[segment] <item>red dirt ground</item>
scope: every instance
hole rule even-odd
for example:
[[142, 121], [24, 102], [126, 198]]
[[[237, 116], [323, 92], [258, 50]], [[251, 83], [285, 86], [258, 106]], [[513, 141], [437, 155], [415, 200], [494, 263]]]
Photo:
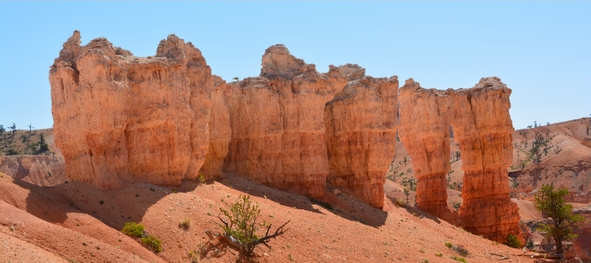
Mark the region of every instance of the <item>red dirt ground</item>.
[[[287, 193], [253, 183], [241, 178], [228, 176], [211, 184], [198, 184], [186, 181], [181, 187], [170, 188], [144, 184], [135, 184], [122, 189], [103, 192], [86, 185], [71, 183], [49, 188], [38, 187], [22, 182], [15, 182], [9, 175], [0, 177], [0, 251], [13, 253], [0, 262], [18, 261], [35, 262], [64, 262], [64, 259], [77, 262], [189, 262], [189, 252], [198, 248], [206, 239], [205, 230], [217, 231], [216, 218], [222, 200], [232, 201], [242, 194], [251, 194], [262, 210], [262, 219], [276, 226], [286, 221], [291, 220], [286, 234], [270, 242], [272, 249], [256, 248], [259, 262], [420, 262], [426, 258], [430, 262], [455, 262], [450, 258], [458, 254], [445, 246], [446, 242], [463, 246], [471, 253], [465, 258], [469, 262], [497, 262], [504, 257], [509, 258], [502, 262], [533, 262], [520, 251], [471, 234], [446, 222], [394, 205], [388, 198], [383, 211], [337, 196], [348, 212], [342, 212], [316, 204], [301, 196]], [[140, 221], [149, 233], [162, 240], [163, 251], [156, 255], [118, 231], [126, 221]], [[229, 250], [219, 258], [206, 258], [200, 262], [234, 262], [237, 252]], [[182, 230], [177, 224], [188, 218], [191, 223], [189, 230]]]

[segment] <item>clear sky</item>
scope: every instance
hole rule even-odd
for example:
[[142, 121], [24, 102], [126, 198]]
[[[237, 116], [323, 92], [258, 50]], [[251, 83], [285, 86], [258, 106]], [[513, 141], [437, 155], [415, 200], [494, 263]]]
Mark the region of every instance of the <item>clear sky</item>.
[[258, 75], [260, 68], [260, 58], [267, 47], [276, 43], [284, 43], [294, 55], [316, 65], [319, 71], [326, 72], [329, 64], [356, 63], [366, 68], [368, 74], [376, 77], [397, 75], [402, 83], [411, 76], [426, 88], [470, 88], [483, 76], [498, 76], [513, 90], [511, 115], [516, 128], [523, 128], [536, 120], [540, 123], [555, 122], [588, 116], [591, 112], [591, 1], [411, 1], [395, 2], [375, 1], [239, 1], [183, 2], [155, 1], [129, 2], [109, 1], [83, 2], [65, 1], [15, 2], [0, 1], [0, 123], [6, 126], [14, 121], [19, 129], [31, 124], [36, 128], [52, 127], [50, 88], [47, 73], [65, 40], [77, 29], [81, 31], [83, 44], [96, 37], [106, 37], [113, 43], [131, 51], [138, 56], [154, 55], [159, 41], [172, 32], [192, 43], [201, 50], [214, 73], [228, 80]]

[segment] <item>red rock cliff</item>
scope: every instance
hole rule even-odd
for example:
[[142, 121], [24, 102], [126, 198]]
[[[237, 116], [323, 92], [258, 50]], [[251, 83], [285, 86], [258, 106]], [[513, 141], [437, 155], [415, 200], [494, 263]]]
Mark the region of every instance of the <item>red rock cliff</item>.
[[326, 103], [345, 86], [347, 80], [328, 74], [321, 74], [316, 71], [314, 66], [292, 56], [284, 46], [276, 45], [267, 49], [262, 59], [262, 69], [259, 77], [246, 79], [232, 84], [231, 119], [232, 135], [230, 145], [228, 170], [237, 174], [274, 187], [302, 194], [319, 199], [324, 195], [327, 177], [329, 173], [324, 120], [324, 108]]
[[[473, 89], [440, 91], [423, 89], [410, 79], [398, 93], [398, 78], [373, 78], [366, 76], [363, 69], [355, 65], [331, 66], [328, 73], [318, 73], [314, 66], [292, 56], [284, 46], [276, 45], [267, 49], [263, 57], [260, 76], [227, 84], [221, 78], [213, 76], [199, 50], [173, 35], [160, 42], [155, 57], [137, 58], [128, 51], [115, 47], [105, 39], [95, 39], [85, 46], [80, 46], [80, 34], [76, 32], [65, 44], [50, 71], [55, 140], [66, 161], [66, 174], [73, 180], [90, 182], [104, 188], [114, 188], [126, 181], [141, 181], [159, 184], [178, 184], [184, 178], [195, 178], [202, 174], [210, 178], [229, 172], [278, 188], [326, 201], [328, 190], [340, 189], [375, 207], [382, 207], [384, 176], [394, 154], [396, 127], [411, 158], [417, 178], [417, 205], [432, 214], [463, 225], [467, 230], [503, 242], [508, 234], [519, 235], [517, 206], [509, 200], [507, 169], [511, 162], [511, 135], [513, 131], [508, 110], [510, 90], [496, 78], [483, 78]], [[449, 146], [450, 126], [462, 151], [464, 172], [463, 202], [458, 217], [446, 208], [446, 175], [449, 170]], [[400, 105], [400, 126], [396, 116]]]
[[209, 127], [211, 103], [210, 97], [214, 87], [210, 70], [199, 50], [173, 35], [160, 42], [155, 57], [140, 58], [134, 56], [128, 51], [114, 47], [104, 38], [95, 39], [85, 46], [80, 46], [80, 34], [76, 31], [66, 43], [50, 70], [50, 77], [55, 140], [65, 159], [67, 176], [75, 180], [90, 182], [104, 188], [116, 187], [124, 181], [142, 181], [160, 184], [177, 184], [184, 178], [195, 178], [203, 163], [209, 146]]
[[462, 192], [462, 205], [459, 210], [459, 222], [466, 230], [500, 242], [504, 242], [509, 234], [520, 236], [518, 206], [510, 201], [507, 169], [511, 163], [513, 129], [509, 113], [511, 91], [497, 78], [483, 78], [474, 88], [465, 90], [454, 90], [440, 91], [423, 89], [411, 79], [400, 89], [401, 140], [412, 159], [417, 178], [417, 206], [443, 218], [451, 217], [445, 203], [446, 197], [445, 176], [449, 170], [449, 129], [453, 128], [455, 140], [459, 144], [463, 160], [464, 180]]

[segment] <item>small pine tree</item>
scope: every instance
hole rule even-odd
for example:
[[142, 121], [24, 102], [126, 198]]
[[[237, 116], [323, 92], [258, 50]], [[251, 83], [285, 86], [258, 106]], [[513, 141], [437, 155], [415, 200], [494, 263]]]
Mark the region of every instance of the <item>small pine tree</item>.
[[540, 230], [550, 236], [555, 242], [557, 254], [562, 255], [564, 251], [562, 241], [575, 239], [577, 235], [573, 233], [573, 228], [577, 223], [582, 221], [584, 217], [572, 213], [572, 205], [566, 204], [564, 197], [568, 194], [568, 190], [564, 188], [555, 189], [553, 185], [544, 185], [535, 198], [536, 208], [541, 211], [543, 216], [551, 218], [551, 222], [546, 224], [541, 225]]
[[49, 148], [46, 142], [43, 134], [40, 134], [40, 139], [38, 145], [38, 149], [36, 153], [39, 154], [44, 153], [49, 151]]
[[[250, 199], [250, 196], [242, 195], [232, 204], [227, 204], [229, 209], [220, 208], [221, 215], [217, 217], [222, 223], [218, 225], [223, 229], [223, 235], [231, 242], [237, 245], [240, 249], [240, 261], [245, 261], [253, 255], [255, 247], [260, 244], [268, 246], [267, 242], [271, 239], [275, 238], [280, 235], [284, 234], [286, 230], [284, 227], [290, 222], [288, 221], [276, 229], [273, 234], [270, 233], [271, 225], [264, 222], [259, 223], [258, 220], [261, 212], [257, 204]], [[257, 234], [260, 226], [266, 229], [263, 237]]]

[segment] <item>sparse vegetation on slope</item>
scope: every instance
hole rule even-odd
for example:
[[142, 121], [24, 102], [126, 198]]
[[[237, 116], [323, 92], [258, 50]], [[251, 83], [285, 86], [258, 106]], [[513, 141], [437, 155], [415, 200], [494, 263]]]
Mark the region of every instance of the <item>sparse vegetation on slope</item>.
[[[272, 239], [284, 234], [288, 230], [284, 227], [290, 222], [288, 221], [277, 228], [273, 233], [270, 232], [272, 225], [265, 222], [258, 222], [261, 212], [257, 204], [251, 200], [249, 196], [245, 195], [241, 195], [233, 204], [227, 204], [229, 209], [220, 208], [221, 215], [217, 217], [221, 222], [220, 226], [225, 237], [233, 244], [239, 247], [240, 257], [244, 259], [252, 256], [257, 245], [264, 245], [269, 247], [268, 242]], [[259, 226], [266, 229], [263, 237], [258, 234]]]
[[131, 237], [140, 238], [140, 242], [146, 247], [156, 253], [162, 252], [161, 241], [157, 238], [152, 235], [147, 234], [144, 229], [144, 225], [134, 222], [127, 222], [122, 229], [123, 233]]

